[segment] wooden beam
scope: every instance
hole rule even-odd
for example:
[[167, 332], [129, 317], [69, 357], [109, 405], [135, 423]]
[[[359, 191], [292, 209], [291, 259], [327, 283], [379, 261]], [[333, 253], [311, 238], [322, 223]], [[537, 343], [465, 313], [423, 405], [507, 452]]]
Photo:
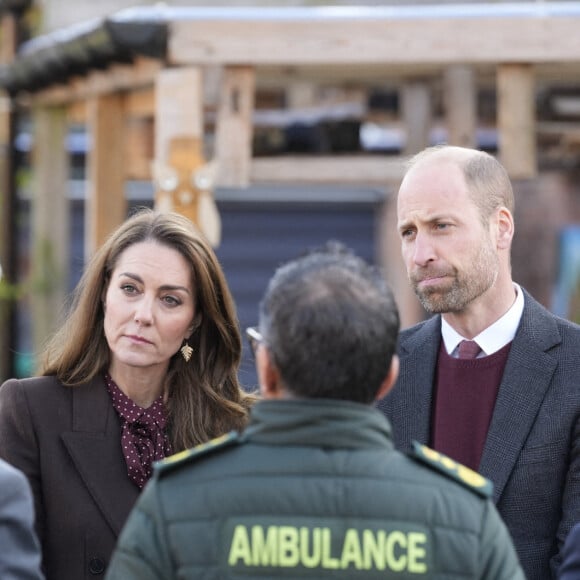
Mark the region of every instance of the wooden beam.
[[425, 312], [410, 286], [406, 269], [401, 252], [401, 242], [397, 227], [397, 196], [392, 194], [384, 203], [379, 214], [380, 225], [378, 229], [378, 254], [380, 262], [384, 269], [388, 282], [392, 289], [399, 309], [401, 328], [406, 328], [422, 320], [425, 316]]
[[33, 111], [34, 142], [33, 159], [33, 192], [31, 226], [32, 246], [30, 291], [33, 331], [33, 344], [35, 352], [39, 352], [44, 341], [56, 328], [63, 311], [68, 286], [69, 242], [69, 212], [67, 192], [68, 182], [68, 157], [65, 145], [65, 138], [67, 130], [66, 111], [62, 108], [38, 108]]
[[[0, 289], [5, 291], [0, 293], [0, 344], [4, 346], [0, 351], [0, 382], [14, 376], [13, 362], [14, 358], [13, 344], [14, 340], [13, 332], [16, 326], [16, 303], [11, 291], [15, 286], [17, 274], [17, 253], [15, 249], [15, 231], [16, 199], [13, 169], [13, 149], [12, 144], [15, 134], [14, 114], [11, 100], [7, 94], [0, 92], [0, 269]], [[13, 13], [0, 15], [0, 64], [7, 65], [14, 59], [17, 45], [17, 18]]]
[[203, 104], [202, 71], [196, 67], [165, 69], [158, 73], [155, 86], [155, 158], [157, 162], [167, 163], [170, 155], [170, 143], [173, 138], [186, 136], [202, 140], [203, 136]]
[[[138, 89], [123, 93], [124, 101], [123, 106], [127, 119], [132, 119], [153, 118], [155, 109], [155, 97], [153, 87], [149, 87]], [[86, 124], [87, 120], [86, 108], [87, 108], [86, 100], [76, 100], [69, 103], [67, 109], [68, 120], [72, 123], [82, 124]]]
[[67, 119], [69, 123], [74, 124], [80, 124], [78, 125], [86, 124], [87, 120], [87, 105], [86, 101], [75, 101], [67, 105]]
[[382, 185], [389, 184], [398, 186], [403, 176], [406, 157], [386, 157], [370, 156], [350, 156], [312, 157], [294, 156], [254, 158], [251, 165], [250, 178], [252, 183], [306, 183], [319, 184], [326, 183], [349, 184], [367, 184]]
[[253, 67], [227, 67], [223, 72], [223, 81], [221, 95], [216, 124], [216, 142], [215, 147], [218, 166], [218, 186], [245, 187], [250, 184], [250, 168], [252, 156], [253, 117], [255, 94], [255, 72]]
[[580, 52], [580, 17], [574, 14], [565, 17], [553, 16], [503, 17], [489, 16], [394, 18], [387, 14], [381, 17], [374, 16], [345, 19], [335, 18], [308, 20], [254, 18], [234, 19], [213, 19], [209, 17], [176, 21], [170, 23], [169, 60], [171, 64], [205, 64], [218, 63], [229, 64], [332, 65], [386, 63], [395, 64], [429, 63], [446, 64], [513, 62], [545, 63], [578, 61]]
[[9, 64], [14, 59], [18, 43], [18, 18], [12, 13], [5, 13], [0, 16], [0, 63], [5, 65]]
[[125, 100], [124, 104], [125, 114], [130, 118], [154, 118], [155, 114], [155, 95], [154, 86], [152, 85], [147, 87], [125, 93]]
[[429, 138], [432, 120], [431, 97], [431, 90], [429, 84], [426, 80], [413, 80], [405, 83], [401, 89], [402, 103], [402, 117], [406, 133], [406, 141], [404, 150], [406, 155], [411, 155], [417, 153], [429, 145]]
[[497, 119], [499, 138], [499, 148], [501, 161], [512, 178], [519, 179], [531, 178], [537, 176], [537, 155], [535, 121], [535, 92], [533, 68], [530, 64], [507, 65], [498, 65], [497, 78]]
[[151, 180], [151, 164], [154, 157], [154, 134], [153, 119], [143, 118], [127, 118], [125, 132], [125, 156], [126, 162], [124, 170], [124, 175], [127, 180]]
[[448, 133], [448, 144], [471, 148], [476, 147], [477, 103], [477, 91], [475, 74], [472, 67], [461, 65], [451, 65], [445, 71], [443, 76], [444, 86], [444, 94], [445, 114]]
[[289, 78], [285, 92], [286, 102], [288, 109], [299, 109], [303, 108], [314, 107], [319, 104], [318, 87], [315, 83], [298, 79]]
[[158, 60], [139, 58], [131, 65], [116, 65], [104, 71], [92, 72], [88, 76], [71, 78], [67, 84], [59, 85], [39, 91], [26, 97], [22, 97], [19, 101], [23, 106], [55, 106], [92, 98], [121, 91], [139, 90], [153, 85], [156, 76], [164, 65]]
[[124, 191], [126, 166], [124, 137], [125, 133], [125, 120], [122, 95], [117, 94], [93, 98], [89, 100], [87, 109], [88, 119], [88, 129], [92, 143], [87, 159], [88, 166], [87, 195], [85, 207], [85, 254], [87, 258], [101, 245], [109, 234], [125, 219], [127, 210]]

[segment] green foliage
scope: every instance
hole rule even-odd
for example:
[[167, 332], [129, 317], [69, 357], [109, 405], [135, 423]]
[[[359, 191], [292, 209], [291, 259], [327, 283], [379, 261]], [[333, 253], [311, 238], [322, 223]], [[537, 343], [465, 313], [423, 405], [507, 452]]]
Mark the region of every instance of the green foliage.
[[25, 289], [23, 284], [13, 284], [2, 278], [0, 281], [0, 301], [15, 301], [20, 299], [25, 293]]

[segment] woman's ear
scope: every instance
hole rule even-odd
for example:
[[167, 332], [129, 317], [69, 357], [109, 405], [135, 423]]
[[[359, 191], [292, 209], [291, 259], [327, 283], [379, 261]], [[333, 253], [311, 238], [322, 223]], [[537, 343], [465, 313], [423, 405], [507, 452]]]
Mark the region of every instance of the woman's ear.
[[193, 333], [200, 327], [202, 320], [202, 316], [201, 312], [197, 311], [195, 315], [190, 326], [189, 326], [187, 330], [189, 334], [186, 338], [190, 338]]

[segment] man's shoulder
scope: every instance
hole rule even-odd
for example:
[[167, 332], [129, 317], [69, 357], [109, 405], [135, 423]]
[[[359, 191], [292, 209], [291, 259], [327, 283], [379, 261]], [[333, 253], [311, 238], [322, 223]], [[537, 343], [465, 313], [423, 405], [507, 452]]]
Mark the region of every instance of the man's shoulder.
[[423, 320], [411, 326], [405, 328], [400, 331], [400, 337], [408, 337], [416, 335], [418, 333], [429, 331], [440, 328], [440, 315], [436, 315], [424, 320]]
[[521, 322], [514, 341], [531, 340], [540, 345], [545, 350], [555, 347], [564, 347], [563, 349], [557, 348], [554, 352], [570, 353], [574, 355], [580, 344], [580, 325], [570, 320], [563, 318], [552, 312], [536, 300], [524, 289], [525, 303]]
[[431, 448], [430, 448], [413, 440], [411, 450], [405, 455], [415, 463], [441, 476], [447, 480], [451, 480], [460, 486], [474, 494], [482, 498], [487, 499], [491, 498], [493, 493], [493, 486], [492, 482], [480, 474]]
[[426, 344], [436, 345], [434, 341], [437, 337], [440, 337], [441, 319], [439, 315], [435, 315], [412, 326], [406, 328], [400, 331], [398, 341], [399, 355], [414, 351], [417, 348], [421, 348]]
[[8, 486], [8, 485], [16, 487], [17, 486], [26, 485], [26, 478], [22, 472], [3, 459], [0, 459], [0, 479], [4, 485]]
[[164, 478], [202, 460], [236, 446], [242, 443], [243, 439], [239, 432], [235, 431], [231, 431], [223, 435], [210, 440], [210, 441], [172, 455], [160, 461], [155, 464], [155, 473], [158, 478]]
[[580, 332], [580, 324], [576, 323], [553, 312], [547, 307], [536, 299], [524, 288], [522, 288], [524, 295], [524, 306], [523, 317], [524, 319], [530, 317], [535, 320], [538, 317], [551, 321], [557, 325], [565, 327], [571, 330]]
[[24, 500], [30, 504], [30, 509], [32, 509], [32, 500], [30, 494], [30, 490], [27, 478], [22, 472], [4, 460], [0, 459], [0, 505], [9, 502], [21, 502]]
[[399, 334], [399, 343], [403, 343], [414, 340], [420, 337], [430, 335], [434, 333], [439, 333], [441, 328], [441, 319], [439, 315], [436, 315], [403, 329]]

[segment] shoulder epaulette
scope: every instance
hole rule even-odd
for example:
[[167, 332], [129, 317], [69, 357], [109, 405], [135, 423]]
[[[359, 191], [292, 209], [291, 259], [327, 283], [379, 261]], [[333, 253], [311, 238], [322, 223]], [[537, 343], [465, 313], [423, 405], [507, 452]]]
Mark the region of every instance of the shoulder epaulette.
[[482, 475], [444, 455], [414, 440], [412, 446], [412, 450], [409, 455], [414, 459], [422, 463], [454, 480], [459, 482], [469, 489], [486, 498], [490, 498], [493, 493], [493, 483]]
[[239, 433], [234, 430], [221, 436], [214, 438], [207, 442], [177, 453], [155, 463], [154, 468], [158, 476], [160, 476], [182, 465], [189, 463], [207, 455], [230, 446], [240, 443], [242, 439]]

